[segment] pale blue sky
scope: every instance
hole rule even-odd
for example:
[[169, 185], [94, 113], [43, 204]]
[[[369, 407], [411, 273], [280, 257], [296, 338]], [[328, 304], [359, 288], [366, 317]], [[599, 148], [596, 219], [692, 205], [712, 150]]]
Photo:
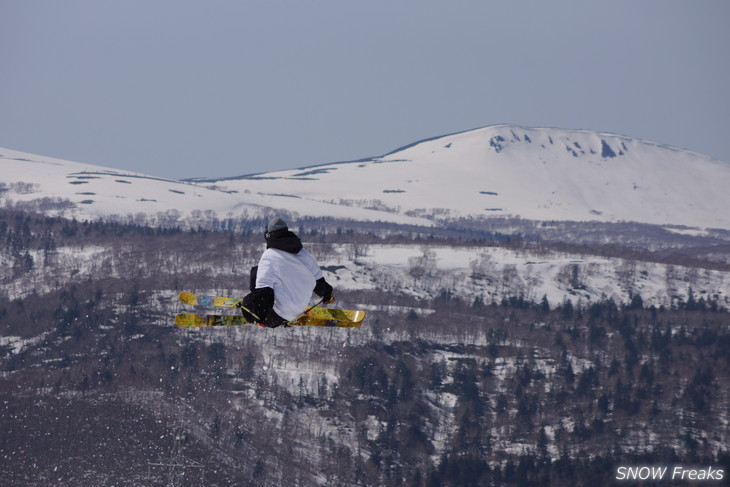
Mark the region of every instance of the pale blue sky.
[[690, 149], [730, 163], [730, 2], [726, 0], [497, 1], [441, 0], [200, 0], [0, 0], [0, 147], [173, 178], [223, 177], [375, 156], [420, 139], [498, 123], [607, 131]]

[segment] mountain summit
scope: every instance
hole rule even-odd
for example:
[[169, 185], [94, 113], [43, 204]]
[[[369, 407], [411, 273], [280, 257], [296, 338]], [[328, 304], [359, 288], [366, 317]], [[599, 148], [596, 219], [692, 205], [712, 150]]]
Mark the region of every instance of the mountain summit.
[[430, 218], [453, 217], [507, 216], [543, 221], [558, 220], [615, 222], [620, 221], [730, 229], [730, 215], [725, 209], [730, 208], [730, 165], [693, 152], [618, 135], [587, 131], [497, 125], [418, 142], [380, 157], [350, 162], [328, 164], [212, 182], [230, 190], [284, 194], [301, 199], [296, 206], [301, 208], [305, 201], [331, 202], [356, 207], [379, 208], [385, 212]]
[[153, 224], [167, 224], [215, 216], [219, 218], [250, 217], [272, 209], [307, 216], [429, 225], [452, 218], [511, 217], [542, 221], [566, 221], [633, 222], [730, 230], [730, 165], [693, 152], [618, 135], [588, 131], [496, 125], [414, 143], [379, 157], [217, 180], [175, 181], [0, 149], [0, 205], [23, 205], [79, 218], [131, 218]]

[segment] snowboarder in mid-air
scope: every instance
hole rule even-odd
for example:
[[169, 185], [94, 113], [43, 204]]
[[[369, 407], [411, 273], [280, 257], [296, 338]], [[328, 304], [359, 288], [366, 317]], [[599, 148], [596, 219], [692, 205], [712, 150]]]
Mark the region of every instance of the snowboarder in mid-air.
[[265, 235], [267, 249], [263, 253], [257, 266], [251, 268], [250, 293], [243, 298], [239, 306], [244, 317], [248, 321], [272, 328], [286, 326], [302, 314], [308, 305], [313, 293], [322, 298], [321, 304], [330, 304], [335, 301], [332, 286], [324, 279], [322, 271], [313, 256], [304, 249], [301, 240], [290, 230], [282, 219], [278, 218], [267, 225]]

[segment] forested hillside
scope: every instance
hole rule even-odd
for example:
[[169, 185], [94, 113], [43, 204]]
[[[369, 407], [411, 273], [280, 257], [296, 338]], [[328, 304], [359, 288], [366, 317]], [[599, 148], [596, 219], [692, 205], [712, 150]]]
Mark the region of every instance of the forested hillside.
[[319, 222], [300, 234], [335, 286], [338, 307], [368, 309], [364, 326], [354, 329], [257, 328], [181, 329], [172, 324], [181, 290], [240, 296], [248, 286], [248, 271], [261, 254], [263, 221], [253, 220], [230, 231], [159, 229], [123, 224], [79, 222], [3, 210], [0, 223], [0, 484], [19, 486], [111, 486], [168, 485], [170, 470], [156, 466], [179, 450], [190, 466], [177, 484], [219, 486], [347, 486], [614, 485], [617, 465], [672, 464], [729, 466], [730, 324], [727, 263], [714, 254], [706, 259], [622, 248], [584, 245], [577, 254], [555, 244], [484, 234], [480, 236], [348, 229], [346, 222]]

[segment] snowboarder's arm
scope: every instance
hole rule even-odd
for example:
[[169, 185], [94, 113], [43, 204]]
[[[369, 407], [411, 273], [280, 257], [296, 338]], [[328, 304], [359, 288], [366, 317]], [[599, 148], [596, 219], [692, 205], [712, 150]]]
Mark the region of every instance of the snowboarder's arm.
[[304, 257], [304, 261], [316, 281], [314, 292], [318, 296], [323, 298], [323, 304], [332, 304], [335, 300], [333, 296], [333, 289], [331, 285], [326, 282], [321, 269], [315, 259], [305, 250], [299, 251]]
[[306, 266], [312, 274], [315, 280], [318, 280], [323, 277], [322, 271], [317, 262], [311, 254], [305, 250], [303, 250], [298, 254], [302, 256], [302, 260]]

